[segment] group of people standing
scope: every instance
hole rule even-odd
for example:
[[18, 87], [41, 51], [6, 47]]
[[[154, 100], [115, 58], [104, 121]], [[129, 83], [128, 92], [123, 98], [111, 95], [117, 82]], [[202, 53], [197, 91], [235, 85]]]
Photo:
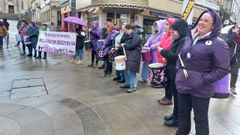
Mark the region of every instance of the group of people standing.
[[[44, 52], [43, 58], [42, 56], [42, 52], [40, 51], [36, 51], [38, 50], [37, 46], [38, 38], [39, 34], [41, 34], [41, 32], [45, 32], [51, 30], [52, 27], [49, 27], [48, 24], [43, 23], [41, 26], [41, 27], [36, 26], [36, 23], [32, 21], [26, 21], [24, 17], [21, 17], [17, 24], [18, 33], [17, 38], [16, 38], [18, 42], [16, 42], [18, 43], [14, 46], [19, 47], [21, 42], [22, 46], [22, 56], [32, 57], [32, 56], [36, 58], [37, 59], [47, 59], [47, 52]], [[28, 54], [26, 54], [26, 46], [28, 49]], [[54, 28], [53, 31], [55, 31]]]
[[[190, 30], [184, 20], [173, 18], [167, 18], [167, 19], [154, 22], [152, 34], [149, 38], [146, 43], [142, 45], [141, 39], [138, 33], [136, 33], [134, 26], [130, 24], [122, 23], [120, 29], [118, 31], [110, 21], [105, 24], [105, 29], [100, 29], [97, 22], [93, 22], [93, 26], [90, 32], [90, 38], [92, 42], [92, 62], [88, 67], [94, 67], [98, 64], [97, 53], [97, 44], [101, 39], [103, 42], [102, 50], [107, 50], [104, 59], [104, 65], [99, 67], [104, 69], [103, 74], [99, 77], [106, 77], [112, 73], [112, 62], [111, 58], [114, 52], [116, 54], [113, 56], [126, 55], [126, 69], [121, 71], [117, 70], [116, 75], [112, 80], [125, 83], [119, 87], [126, 89], [129, 94], [137, 90], [137, 82], [142, 84], [147, 84], [151, 75], [149, 73], [149, 64], [156, 63], [160, 63], [166, 66], [168, 82], [168, 85], [164, 85], [165, 92], [165, 96], [158, 100], [159, 104], [164, 105], [172, 105], [172, 96], [174, 101], [173, 104], [174, 105], [172, 114], [164, 117], [164, 125], [171, 127], [179, 127], [175, 135], [189, 135], [191, 128], [191, 112], [193, 109], [196, 132], [197, 135], [209, 135], [209, 130], [208, 113], [210, 100], [214, 93], [213, 83], [230, 73], [230, 70], [238, 71], [239, 65], [239, 29], [232, 28], [226, 43], [225, 41], [218, 37], [221, 29], [221, 21], [219, 15], [214, 11], [210, 9], [206, 9], [199, 17], [194, 26]], [[143, 60], [143, 63], [141, 73], [141, 80], [137, 81], [137, 75], [140, 71], [141, 57], [143, 50], [151, 53], [151, 59]], [[232, 89], [236, 87], [236, 72], [231, 84]], [[229, 52], [229, 45], [231, 49], [232, 43], [234, 46], [233, 52]], [[231, 63], [235, 63], [236, 68], [230, 66], [230, 57], [231, 59]]]
[[[83, 29], [82, 25], [76, 25], [75, 32], [77, 36], [76, 41], [76, 55], [70, 62], [77, 64], [83, 64], [83, 54], [85, 41], [89, 39], [91, 55], [91, 63], [87, 66], [95, 68], [101, 59], [104, 65], [99, 65], [99, 69], [104, 69], [103, 73], [99, 76], [102, 78], [108, 77], [113, 72], [113, 64], [114, 58], [121, 55], [125, 56], [125, 62], [126, 66], [125, 70], [117, 70], [113, 81], [117, 81], [124, 84], [119, 87], [126, 89], [126, 92], [131, 93], [137, 91], [137, 83], [147, 84], [151, 78], [149, 64], [160, 63], [166, 67], [166, 77], [169, 83], [160, 87], [164, 87], [165, 91], [165, 96], [157, 101], [162, 105], [174, 105], [172, 114], [164, 117], [164, 125], [171, 127], [179, 127], [175, 135], [189, 135], [191, 128], [191, 111], [193, 110], [196, 132], [197, 135], [209, 135], [209, 130], [208, 113], [210, 100], [214, 93], [212, 84], [230, 73], [232, 74], [231, 83], [231, 90], [236, 95], [236, 84], [240, 62], [240, 34], [239, 27], [233, 27], [230, 31], [225, 41], [218, 37], [221, 27], [221, 20], [218, 14], [214, 11], [210, 9], [206, 9], [199, 17], [191, 29], [188, 29], [187, 23], [183, 20], [171, 17], [164, 20], [159, 20], [153, 23], [152, 33], [147, 42], [143, 44], [140, 36], [137, 32], [135, 26], [131, 24], [123, 23], [118, 27], [111, 22], [106, 22], [104, 28], [100, 29], [98, 21], [93, 21], [89, 32]], [[40, 31], [34, 22], [28, 22], [22, 19], [18, 27], [19, 33], [22, 38], [28, 36], [30, 41], [28, 45], [21, 39], [22, 46], [23, 54], [26, 55], [25, 46], [27, 46], [29, 51], [27, 56], [32, 57], [41, 58], [41, 52], [37, 53], [36, 48], [39, 32], [43, 31], [47, 31], [47, 24], [43, 24]], [[3, 33], [7, 30], [0, 21], [0, 46], [2, 42]], [[150, 52], [151, 59], [142, 59], [143, 53]], [[141, 63], [142, 58], [141, 80], [137, 81], [137, 75], [140, 71]], [[47, 58], [46, 51], [43, 58]], [[99, 51], [101, 51], [102, 58], [99, 55]], [[151, 86], [155, 88], [160, 86]], [[174, 101], [172, 103], [172, 96]]]
[[[42, 58], [42, 53], [41, 51], [37, 51], [38, 49], [36, 48], [38, 40], [38, 37], [41, 32], [52, 30], [52, 31], [56, 31], [53, 23], [49, 24], [52, 26], [49, 26], [46, 24], [45, 23], [40, 26], [42, 27], [37, 26], [35, 22], [31, 21], [27, 21], [24, 17], [21, 17], [18, 22], [17, 25], [18, 34], [14, 36], [16, 36], [17, 44], [14, 46], [22, 49], [20, 50], [22, 51], [21, 55], [23, 56], [32, 57], [32, 56], [36, 58], [37, 59], [42, 59], [40, 58], [47, 59], [47, 52], [44, 52], [44, 54]], [[7, 47], [8, 49], [9, 43], [9, 32], [8, 34], [9, 27], [9, 23], [8, 23], [6, 18], [4, 18], [3, 21], [0, 21], [0, 49], [3, 49], [3, 39], [5, 36]], [[26, 46], [28, 50], [26, 53]], [[20, 47], [20, 44], [22, 44], [22, 46]]]

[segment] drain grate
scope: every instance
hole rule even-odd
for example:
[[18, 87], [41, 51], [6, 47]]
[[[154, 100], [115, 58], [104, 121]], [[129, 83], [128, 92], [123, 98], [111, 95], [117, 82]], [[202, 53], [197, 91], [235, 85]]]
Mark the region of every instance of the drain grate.
[[31, 97], [41, 96], [48, 95], [48, 93], [45, 82], [43, 78], [21, 78], [19, 79], [15, 79], [13, 80], [11, 89], [10, 94], [10, 99], [24, 98]]

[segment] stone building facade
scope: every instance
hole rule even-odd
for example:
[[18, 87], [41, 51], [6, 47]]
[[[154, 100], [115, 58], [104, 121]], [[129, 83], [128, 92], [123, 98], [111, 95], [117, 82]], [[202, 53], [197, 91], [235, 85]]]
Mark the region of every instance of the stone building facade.
[[26, 15], [27, 12], [30, 4], [30, 1], [28, 0], [0, 0], [0, 18], [6, 18], [12, 20], [18, 20], [19, 17], [22, 16]]
[[29, 4], [28, 0], [0, 0], [0, 12], [5, 13], [20, 14], [25, 14], [25, 12], [28, 8], [29, 6], [28, 2]]

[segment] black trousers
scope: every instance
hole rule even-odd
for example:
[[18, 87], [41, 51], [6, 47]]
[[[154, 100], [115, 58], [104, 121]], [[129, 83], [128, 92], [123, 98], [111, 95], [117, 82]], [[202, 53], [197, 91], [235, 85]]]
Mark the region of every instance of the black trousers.
[[30, 55], [32, 55], [32, 51], [34, 50], [34, 57], [38, 56], [37, 55], [36, 47], [32, 47], [32, 44], [28, 44], [30, 45], [27, 45], [29, 52]]
[[178, 120], [178, 92], [176, 88], [175, 82], [175, 78], [174, 80], [170, 80], [169, 82], [169, 86], [172, 92], [174, 99], [174, 103], [173, 112], [172, 115], [173, 113], [173, 118], [174, 120]]
[[171, 100], [172, 98], [172, 92], [171, 85], [167, 85], [165, 88], [164, 86], [165, 90], [165, 97]]
[[176, 135], [187, 135], [190, 133], [191, 127], [191, 111], [193, 108], [194, 113], [194, 117], [195, 125], [196, 135], [209, 135], [209, 131], [208, 114], [210, 98], [201, 98], [188, 94], [180, 94], [179, 92], [178, 96], [179, 102], [178, 122], [178, 129], [176, 133]]
[[[41, 58], [42, 58], [42, 52], [43, 51], [38, 51], [38, 57]], [[44, 52], [44, 56], [43, 57], [46, 58], [47, 58], [47, 52]]]
[[109, 74], [112, 73], [112, 62], [110, 61], [108, 56], [106, 56], [105, 59], [105, 68], [104, 72], [105, 74]]
[[21, 41], [22, 45], [23, 52], [25, 55], [26, 51], [26, 46], [23, 41], [22, 43]]
[[97, 55], [97, 54], [96, 50], [92, 49], [91, 58], [91, 64], [94, 64], [95, 58], [96, 60], [96, 66], [98, 64]]
[[236, 88], [236, 84], [238, 76], [239, 68], [240, 65], [237, 63], [235, 58], [233, 58], [230, 63], [231, 69], [230, 71], [231, 75], [230, 87], [232, 88]]

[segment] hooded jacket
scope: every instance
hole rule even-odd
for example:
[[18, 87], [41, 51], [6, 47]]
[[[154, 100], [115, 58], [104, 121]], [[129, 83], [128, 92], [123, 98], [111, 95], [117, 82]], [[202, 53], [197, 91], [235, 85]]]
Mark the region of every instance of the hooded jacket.
[[177, 20], [171, 27], [171, 29], [176, 30], [178, 32], [179, 36], [178, 38], [174, 40], [172, 45], [171, 46], [169, 50], [164, 49], [160, 52], [163, 57], [166, 58], [167, 62], [168, 79], [171, 80], [175, 80], [176, 74], [176, 62], [178, 58], [178, 55], [182, 48], [184, 44], [186, 35], [187, 35], [187, 23], [183, 20]]
[[[158, 20], [160, 21], [153, 22], [155, 23], [153, 24], [158, 26], [158, 33], [155, 34], [152, 34], [145, 44], [144, 47], [150, 47], [151, 55], [152, 55], [152, 59], [151, 63], [157, 63], [158, 61], [157, 52], [158, 54], [158, 48], [157, 48], [160, 43], [160, 41], [165, 34], [164, 29], [164, 22], [166, 21], [162, 20]], [[153, 27], [153, 33], [155, 32], [155, 27]]]
[[[160, 47], [165, 49], [168, 50], [169, 50], [171, 46], [173, 41], [172, 40], [171, 33], [169, 30], [162, 38], [160, 42], [160, 46], [159, 44]], [[164, 64], [167, 62], [163, 61], [163, 56], [159, 53], [157, 53], [158, 61], [160, 63]], [[169, 26], [171, 27], [171, 26], [175, 21], [175, 19], [173, 18], [167, 18], [166, 21], [167, 21]]]
[[141, 39], [138, 33], [134, 31], [127, 37], [124, 47], [126, 52], [127, 59], [126, 62], [126, 70], [129, 70], [136, 73], [139, 73], [141, 60], [141, 50], [142, 48], [141, 43]]
[[240, 34], [237, 35], [236, 33], [232, 32], [232, 29], [230, 29], [228, 33], [226, 41], [229, 46], [230, 54], [230, 58], [232, 63], [236, 63], [239, 67], [240, 63], [240, 44], [239, 40], [235, 40], [238, 39], [239, 39], [240, 35]]
[[33, 26], [28, 28], [26, 32], [26, 33], [29, 37], [31, 42], [32, 47], [36, 47], [38, 39], [39, 30], [37, 26], [35, 26], [34, 22], [33, 24], [32, 22]]
[[90, 39], [92, 43], [92, 46], [93, 50], [96, 50], [97, 46], [97, 41], [100, 39], [101, 35], [101, 29], [99, 27], [99, 23], [100, 22], [96, 21], [91, 22], [96, 26], [94, 27], [93, 28], [91, 32], [90, 30]]
[[[229, 53], [229, 49], [227, 44], [223, 40], [218, 37], [218, 35], [221, 29], [221, 21], [219, 15], [214, 11], [210, 9], [207, 9], [200, 15], [196, 23], [193, 27], [192, 30], [196, 29], [199, 22], [204, 13], [209, 13], [212, 17], [214, 21], [213, 22], [214, 27], [211, 33], [200, 39], [194, 44], [193, 37], [192, 38], [193, 31], [189, 32], [187, 37], [186, 37], [184, 45], [180, 53], [182, 59], [185, 67], [181, 67], [179, 58], [177, 62], [176, 85], [178, 91], [183, 94], [190, 94], [197, 97], [206, 98], [210, 98], [214, 94], [213, 83], [222, 78], [229, 73], [230, 64]], [[187, 79], [184, 75], [182, 68], [186, 68], [188, 75]]]

